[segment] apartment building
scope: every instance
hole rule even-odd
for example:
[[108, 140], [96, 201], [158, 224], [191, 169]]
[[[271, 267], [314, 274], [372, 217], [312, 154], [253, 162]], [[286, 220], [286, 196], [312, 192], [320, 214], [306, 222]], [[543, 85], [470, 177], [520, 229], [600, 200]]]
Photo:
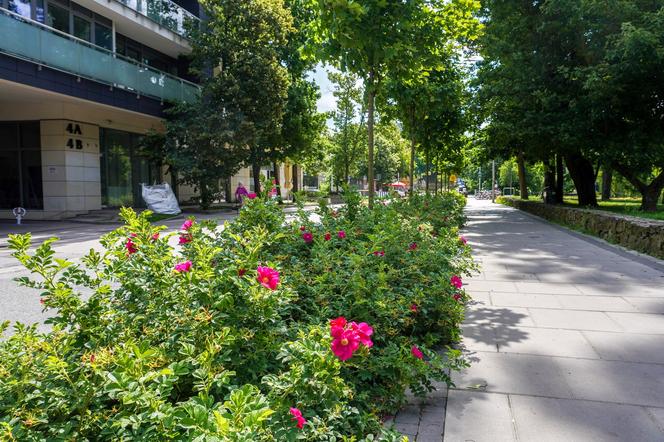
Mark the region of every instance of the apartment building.
[[186, 31], [188, 24], [199, 22], [200, 7], [195, 0], [0, 0], [0, 217], [11, 216], [10, 209], [19, 206], [27, 209], [30, 219], [55, 219], [73, 216], [106, 206], [141, 205], [140, 184], [158, 182], [164, 178], [159, 167], [140, 154], [137, 145], [140, 136], [152, 129], [161, 130], [164, 105], [169, 101], [188, 101], [197, 99], [199, 87], [188, 78], [187, 60], [182, 57], [191, 51]]

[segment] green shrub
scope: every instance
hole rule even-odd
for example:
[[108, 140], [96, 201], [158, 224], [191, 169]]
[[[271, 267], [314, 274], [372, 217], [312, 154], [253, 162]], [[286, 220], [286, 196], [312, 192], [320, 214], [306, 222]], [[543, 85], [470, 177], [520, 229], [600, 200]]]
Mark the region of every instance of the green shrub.
[[[50, 239], [30, 253], [30, 234], [10, 237], [13, 255], [38, 278], [21, 278], [20, 283], [38, 289], [45, 308], [53, 311], [52, 332], [38, 333], [34, 327], [15, 324], [14, 333], [0, 344], [0, 438], [19, 440], [235, 440], [239, 441], [310, 440], [372, 440], [396, 440], [397, 434], [382, 428], [380, 417], [404, 404], [406, 388], [424, 396], [436, 380], [450, 382], [448, 371], [466, 365], [459, 352], [447, 346], [458, 340], [466, 295], [451, 285], [450, 278], [471, 270], [470, 250], [457, 237], [463, 202], [449, 195], [390, 202], [370, 210], [360, 204], [356, 193], [347, 193], [348, 205], [336, 211], [321, 205], [314, 218], [302, 210], [289, 223], [276, 203], [258, 198], [246, 202], [237, 220], [220, 228], [212, 222], [188, 222], [180, 232], [157, 236], [163, 228], [148, 223], [148, 215], [122, 209], [127, 225], [102, 237], [103, 252], [90, 251], [79, 264], [55, 257]], [[369, 342], [358, 343], [351, 357], [343, 361], [332, 345], [346, 345], [339, 328], [330, 327], [331, 318], [348, 317], [348, 336], [361, 337], [351, 320], [374, 328]], [[173, 235], [180, 238], [176, 250], [168, 244]], [[293, 408], [302, 412], [301, 430]]]

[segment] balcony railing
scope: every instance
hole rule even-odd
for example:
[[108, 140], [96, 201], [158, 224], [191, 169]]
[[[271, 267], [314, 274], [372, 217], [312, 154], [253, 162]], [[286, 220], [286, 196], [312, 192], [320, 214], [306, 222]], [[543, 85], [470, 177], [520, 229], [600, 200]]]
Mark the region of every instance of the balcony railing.
[[159, 24], [184, 37], [187, 38], [191, 24], [198, 24], [200, 19], [170, 0], [115, 0], [138, 13], [147, 17]]
[[199, 86], [110, 51], [16, 14], [0, 7], [0, 51], [45, 66], [81, 77], [86, 78], [135, 93], [139, 96], [146, 96], [164, 101], [178, 101], [193, 102], [200, 94]]

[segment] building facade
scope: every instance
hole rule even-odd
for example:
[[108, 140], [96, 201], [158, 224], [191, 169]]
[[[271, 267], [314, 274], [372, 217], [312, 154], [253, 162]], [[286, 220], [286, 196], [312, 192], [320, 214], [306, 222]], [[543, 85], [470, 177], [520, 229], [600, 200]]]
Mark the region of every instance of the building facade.
[[188, 101], [197, 99], [199, 87], [188, 78], [186, 56], [191, 50], [186, 34], [187, 24], [199, 22], [200, 7], [194, 0], [0, 0], [0, 217], [11, 217], [11, 209], [19, 206], [28, 209], [28, 219], [59, 219], [106, 207], [126, 205], [141, 206], [140, 183], [159, 183], [165, 178], [159, 167], [143, 157], [137, 148], [140, 137], [151, 130], [162, 130], [164, 104], [169, 101]]

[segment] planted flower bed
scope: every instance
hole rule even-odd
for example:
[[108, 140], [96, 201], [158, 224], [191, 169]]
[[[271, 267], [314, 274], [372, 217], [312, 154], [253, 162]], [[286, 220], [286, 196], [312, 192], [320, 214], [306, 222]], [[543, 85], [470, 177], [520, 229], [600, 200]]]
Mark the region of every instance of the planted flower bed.
[[[22, 284], [36, 288], [45, 308], [54, 310], [53, 331], [42, 335], [33, 328], [16, 324], [14, 334], [0, 344], [0, 439], [29, 440], [345, 440], [396, 439], [399, 435], [381, 426], [381, 417], [404, 404], [406, 388], [424, 396], [435, 381], [450, 382], [448, 369], [457, 370], [466, 364], [458, 351], [445, 347], [457, 339], [467, 297], [461, 289], [461, 277], [471, 269], [470, 249], [457, 231], [464, 201], [453, 195], [393, 202], [370, 210], [362, 206], [357, 195], [349, 194], [346, 206], [337, 211], [321, 206], [316, 224], [302, 209], [294, 222], [286, 223], [280, 207], [259, 198], [249, 200], [237, 219], [220, 230], [212, 222], [185, 221], [179, 234], [166, 234], [130, 210], [122, 210], [127, 225], [102, 237], [103, 253], [89, 252], [80, 265], [55, 257], [49, 240], [29, 254], [30, 235], [12, 236], [10, 243], [15, 257], [39, 277], [35, 280], [21, 279]], [[171, 235], [179, 236], [175, 251], [167, 242]], [[81, 291], [93, 293], [83, 298]]]

